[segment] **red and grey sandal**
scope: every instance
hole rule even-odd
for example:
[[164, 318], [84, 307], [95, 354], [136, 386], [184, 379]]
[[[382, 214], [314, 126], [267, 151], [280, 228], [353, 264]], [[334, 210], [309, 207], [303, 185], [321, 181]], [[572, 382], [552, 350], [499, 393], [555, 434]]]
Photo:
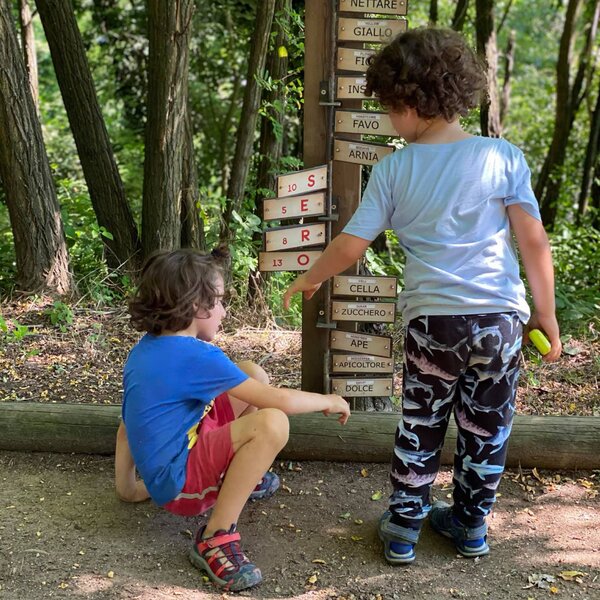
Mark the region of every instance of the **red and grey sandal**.
[[199, 569], [206, 572], [213, 583], [229, 591], [240, 591], [258, 585], [262, 580], [261, 570], [245, 556], [240, 547], [240, 535], [236, 530], [236, 525], [232, 525], [229, 531], [219, 530], [211, 537], [204, 539], [202, 536], [206, 527], [201, 528], [197, 534], [195, 543], [189, 555], [190, 561]]
[[256, 500], [265, 499], [273, 496], [280, 486], [280, 480], [276, 473], [267, 470], [261, 481], [255, 488], [248, 498], [251, 500]]

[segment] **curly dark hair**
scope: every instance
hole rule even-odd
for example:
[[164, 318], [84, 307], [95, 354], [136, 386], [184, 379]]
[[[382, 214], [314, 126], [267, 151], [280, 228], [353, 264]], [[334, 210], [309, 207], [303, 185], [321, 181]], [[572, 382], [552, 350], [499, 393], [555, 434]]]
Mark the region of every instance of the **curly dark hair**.
[[383, 48], [372, 58], [366, 74], [366, 94], [375, 96], [386, 109], [401, 113], [407, 108], [414, 108], [420, 118], [429, 119], [441, 116], [450, 122], [458, 116], [464, 116], [479, 103], [482, 94], [486, 87], [486, 77], [482, 62], [467, 44], [460, 34], [450, 29], [442, 28], [415, 28], [399, 35]]
[[208, 312], [215, 306], [220, 293], [218, 287], [220, 280], [224, 279], [229, 257], [228, 250], [219, 247], [210, 254], [205, 254], [193, 249], [183, 249], [172, 251], [159, 251], [148, 258], [142, 270], [140, 283], [133, 297], [129, 303], [130, 322], [134, 329], [159, 335], [166, 331], [179, 331], [188, 327], [200, 308]]

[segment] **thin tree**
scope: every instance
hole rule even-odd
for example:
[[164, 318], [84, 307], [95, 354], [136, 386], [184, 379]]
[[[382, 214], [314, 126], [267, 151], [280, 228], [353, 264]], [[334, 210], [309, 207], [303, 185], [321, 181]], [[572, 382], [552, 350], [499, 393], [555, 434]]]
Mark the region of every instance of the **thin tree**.
[[149, 42], [147, 120], [145, 142], [144, 180], [142, 218], [142, 244], [145, 257], [159, 249], [171, 249], [181, 247], [181, 222], [183, 195], [184, 150], [186, 146], [186, 121], [188, 94], [189, 48], [194, 0], [175, 0], [169, 3], [158, 0], [148, 0], [148, 28]]
[[558, 208], [558, 200], [562, 182], [560, 174], [565, 161], [568, 141], [578, 109], [589, 90], [589, 80], [586, 86], [586, 79], [589, 75], [589, 65], [593, 50], [600, 13], [600, 0], [588, 0], [586, 7], [586, 39], [580, 52], [576, 74], [571, 83], [571, 74], [575, 64], [573, 48], [577, 35], [578, 16], [582, 5], [582, 0], [569, 0], [566, 11], [565, 20], [560, 42], [558, 59], [556, 69], [556, 102], [553, 135], [551, 143], [535, 187], [535, 192], [541, 207], [541, 216], [547, 228], [552, 229], [555, 224]]
[[[257, 189], [256, 214], [262, 218], [263, 197], [266, 193], [275, 195], [276, 173], [282, 154], [284, 136], [285, 106], [285, 78], [288, 67], [288, 31], [291, 7], [291, 0], [276, 0], [275, 13], [271, 36], [273, 44], [270, 50], [267, 65], [267, 72], [271, 79], [272, 88], [265, 90], [263, 95], [266, 108], [266, 115], [261, 122], [259, 149], [260, 160], [257, 171]], [[249, 277], [248, 296], [251, 300], [255, 298], [266, 277], [258, 271], [252, 271]], [[252, 237], [255, 243], [260, 242], [261, 234], [257, 233]]]
[[72, 278], [69, 268], [69, 259], [59, 206], [43, 141], [42, 132], [31, 93], [29, 79], [20, 50], [9, 4], [3, 0], [0, 4], [0, 64], [2, 68], [0, 79], [0, 173], [5, 193], [14, 239], [17, 269], [17, 284], [20, 290], [28, 292], [46, 291], [66, 295], [72, 288]]
[[466, 19], [469, 6], [469, 0], [457, 0], [457, 2], [451, 24], [452, 29], [458, 31], [462, 31]]
[[578, 201], [577, 214], [577, 220], [580, 224], [588, 209], [588, 205], [595, 172], [598, 168], [598, 158], [600, 150], [600, 91], [599, 89], [594, 108], [591, 115], [591, 121], [583, 168], [582, 182]]
[[496, 32], [494, 25], [494, 0], [476, 0], [476, 27], [477, 49], [479, 54], [485, 61], [487, 69], [488, 95], [481, 101], [480, 120], [482, 136], [501, 137], [502, 133], [502, 127], [500, 117], [500, 105], [498, 92], [497, 75], [498, 56]]
[[430, 0], [429, 11], [429, 23], [432, 25], [436, 25], [438, 21], [438, 0]]
[[228, 188], [226, 204], [221, 225], [220, 238], [221, 243], [227, 244], [233, 237], [233, 232], [231, 220], [234, 211], [239, 212], [243, 198], [250, 166], [250, 162], [254, 141], [262, 90], [258, 79], [263, 77], [269, 45], [269, 40], [275, 5], [275, 0], [265, 0], [257, 4], [257, 13], [256, 26], [252, 40], [248, 69], [248, 73], [235, 151]]
[[504, 75], [502, 89], [502, 93], [500, 99], [500, 122], [503, 127], [509, 110], [510, 104], [512, 83], [512, 79], [514, 68], [514, 64], [516, 44], [516, 33], [513, 29], [509, 34], [506, 47], [503, 58], [504, 68]]
[[28, 0], [19, 0], [19, 17], [21, 37], [21, 44], [25, 65], [28, 73], [32, 96], [35, 106], [39, 111], [39, 90], [38, 73], [37, 58], [35, 46], [35, 38], [33, 24], [33, 17]]
[[140, 247], [136, 225], [126, 199], [124, 189], [96, 93], [84, 46], [70, 0], [37, 0], [37, 6], [50, 50], [57, 79], [95, 214], [99, 226], [108, 264], [114, 268], [124, 265], [134, 270], [140, 258], [139, 253]]

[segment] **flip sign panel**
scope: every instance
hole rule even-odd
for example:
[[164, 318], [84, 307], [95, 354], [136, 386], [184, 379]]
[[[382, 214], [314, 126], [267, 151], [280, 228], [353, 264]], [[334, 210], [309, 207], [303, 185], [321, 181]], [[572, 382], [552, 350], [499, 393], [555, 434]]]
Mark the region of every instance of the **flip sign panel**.
[[347, 12], [370, 13], [380, 14], [399, 15], [403, 16], [407, 14], [407, 0], [340, 0], [339, 9], [342, 12]]
[[327, 165], [305, 170], [285, 175], [282, 175], [277, 178], [277, 187], [278, 191], [277, 196], [280, 198], [320, 190], [327, 187]]
[[334, 354], [332, 357], [332, 373], [356, 373], [360, 372], [377, 373], [394, 373], [394, 362], [389, 358], [382, 358], [368, 355]]
[[366, 277], [344, 276], [335, 276], [333, 279], [333, 288], [332, 292], [334, 296], [372, 296], [388, 298], [394, 298], [397, 294], [397, 277], [386, 277], [372, 276]]
[[393, 147], [380, 144], [350, 142], [338, 139], [334, 139], [334, 160], [359, 164], [369, 165], [373, 165], [386, 156], [394, 151]]
[[361, 111], [336, 110], [335, 115], [335, 133], [342, 133], [367, 134], [398, 137], [398, 134], [393, 126], [389, 117], [386, 113]]
[[306, 271], [313, 265], [322, 253], [320, 250], [314, 250], [310, 251], [288, 252], [259, 252], [259, 271], [264, 272], [287, 271]]
[[366, 78], [362, 77], [342, 77], [337, 78], [337, 99], [368, 99], [369, 97], [365, 95]]
[[396, 304], [388, 302], [364, 303], [354, 303], [338, 301], [332, 301], [331, 319], [335, 321], [352, 321], [393, 323], [395, 320]]
[[390, 358], [392, 354], [392, 338], [387, 336], [379, 336], [341, 331], [333, 331], [330, 335], [330, 349], [355, 352], [373, 355], [386, 358]]
[[383, 396], [389, 396], [393, 394], [393, 378], [371, 379], [351, 379], [331, 378], [331, 392], [346, 397]]
[[278, 198], [266, 199], [263, 202], [263, 219], [267, 221], [279, 219], [283, 219], [323, 215], [326, 213], [325, 206], [325, 192], [318, 192], [313, 194], [308, 194], [296, 196], [292, 196], [282, 199]]
[[375, 54], [376, 50], [366, 49], [356, 49], [339, 47], [337, 50], [337, 66], [339, 70], [354, 71], [364, 73], [367, 69], [369, 64], [368, 62], [369, 58]]
[[403, 19], [399, 20], [392, 19], [378, 20], [368, 19], [340, 18], [338, 22], [338, 41], [351, 41], [375, 43], [379, 43], [388, 42], [397, 35], [407, 30], [407, 21]]
[[276, 228], [270, 229], [265, 232], [265, 236], [266, 250], [269, 251], [318, 245], [325, 245], [326, 241], [325, 234], [325, 223], [317, 223], [284, 228]]

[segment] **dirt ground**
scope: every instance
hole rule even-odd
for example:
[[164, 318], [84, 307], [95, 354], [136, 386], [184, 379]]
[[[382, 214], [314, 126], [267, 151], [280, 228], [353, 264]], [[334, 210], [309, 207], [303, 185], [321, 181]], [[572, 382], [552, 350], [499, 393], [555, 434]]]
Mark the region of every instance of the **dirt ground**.
[[[436, 535], [426, 524], [419, 544], [417, 561], [410, 567], [391, 567], [385, 563], [374, 525], [384, 509], [388, 490], [387, 465], [318, 463], [279, 463], [274, 466], [284, 484], [273, 498], [247, 505], [239, 525], [245, 551], [262, 569], [264, 580], [261, 586], [241, 594], [250, 598], [368, 600], [480, 598], [493, 599], [537, 599], [551, 597], [597, 600], [600, 596], [600, 473], [506, 473], [500, 489], [501, 494], [490, 522], [490, 556], [474, 560], [460, 558], [449, 541]], [[0, 452], [0, 479], [3, 487], [0, 508], [0, 599], [13, 600], [60, 598], [170, 600], [227, 598], [203, 578], [187, 560], [187, 551], [200, 520], [170, 515], [148, 502], [135, 505], [118, 502], [112, 490], [112, 457], [108, 457]], [[451, 492], [448, 470], [439, 474], [434, 493], [441, 500]]]
[[[264, 583], [244, 595], [250, 598], [368, 600], [479, 598], [529, 600], [550, 597], [600, 600], [600, 472], [563, 473], [530, 471], [506, 473], [496, 509], [489, 521], [491, 556], [474, 560], [460, 559], [450, 542], [424, 527], [416, 562], [410, 567], [391, 567], [385, 563], [375, 527], [389, 492], [387, 465], [363, 464], [307, 463], [277, 463], [274, 467], [285, 483], [274, 498], [248, 505], [239, 524], [245, 551], [262, 568]], [[0, 599], [23, 600], [53, 598], [128, 599], [152, 600], [226, 598], [187, 561], [187, 552], [200, 521], [169, 515], [149, 502], [132, 506], [117, 501], [112, 488], [112, 457], [0, 452]], [[35, 300], [2, 304], [0, 330], [0, 401], [61, 402], [112, 404], [121, 401], [121, 370], [127, 352], [139, 336], [128, 328], [124, 312], [75, 308], [72, 321], [50, 324], [51, 305]], [[526, 350], [517, 410], [527, 414], [600, 415], [600, 345], [594, 331], [587, 341], [566, 340], [567, 352], [559, 364], [544, 365]], [[277, 385], [299, 386], [300, 334], [279, 329], [253, 329], [244, 325], [255, 320], [238, 316], [216, 342], [234, 359], [252, 359], [265, 367]], [[435, 486], [436, 498], [445, 499], [451, 492], [451, 476], [448, 470], [441, 472]], [[396, 373], [400, 373], [400, 338], [395, 334]]]

